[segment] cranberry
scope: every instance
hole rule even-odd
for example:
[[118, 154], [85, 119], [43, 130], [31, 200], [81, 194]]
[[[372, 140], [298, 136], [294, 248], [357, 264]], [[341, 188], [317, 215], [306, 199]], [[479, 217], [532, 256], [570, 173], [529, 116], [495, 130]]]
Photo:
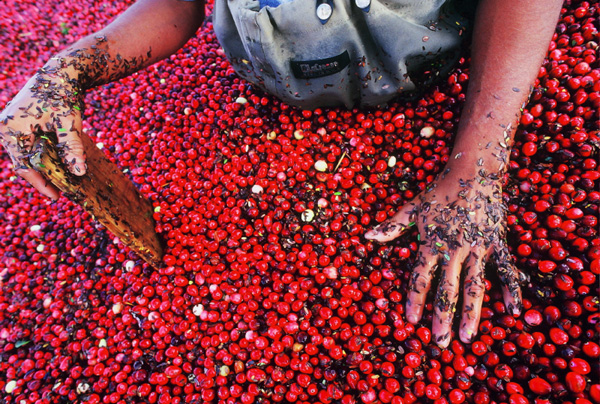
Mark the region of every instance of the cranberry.
[[552, 389], [552, 387], [550, 383], [549, 383], [545, 380], [541, 378], [533, 378], [528, 382], [530, 390], [534, 393], [538, 395], [547, 395], [551, 393]]
[[[138, 399], [145, 402], [306, 402], [459, 403], [600, 402], [597, 380], [599, 359], [597, 277], [600, 272], [600, 243], [598, 239], [598, 179], [596, 116], [600, 91], [597, 52], [596, 4], [566, 2], [547, 56], [518, 127], [502, 195], [508, 210], [508, 241], [519, 268], [531, 278], [523, 293], [524, 316], [509, 316], [495, 281], [488, 281], [478, 336], [470, 346], [454, 340], [447, 351], [433, 346], [429, 326], [433, 305], [426, 305], [422, 327], [406, 323], [404, 316], [405, 290], [419, 244], [410, 233], [393, 245], [380, 246], [365, 242], [361, 235], [424, 190], [448, 161], [469, 77], [468, 60], [463, 57], [446, 80], [410, 101], [400, 100], [373, 109], [322, 108], [304, 111], [288, 106], [237, 77], [207, 22], [180, 52], [131, 77], [87, 93], [85, 129], [154, 204], [157, 229], [166, 244], [165, 268], [153, 270], [93, 222], [92, 218], [64, 197], [51, 206], [29, 190], [4, 164], [0, 173], [0, 248], [3, 259], [3, 291], [0, 295], [0, 367], [5, 379], [1, 387], [15, 401], [47, 402], [50, 392], [63, 402], [118, 403]], [[5, 6], [6, 21], [0, 33], [4, 46], [2, 108], [33, 71], [23, 60], [45, 60], [61, 47], [112, 19], [131, 2], [119, 1], [101, 5], [87, 1], [72, 9], [51, 1], [43, 6], [29, 0]]]
[[573, 358], [569, 363], [569, 367], [573, 372], [584, 375], [590, 373], [591, 369], [589, 363], [583, 359], [579, 358]]
[[579, 393], [583, 392], [586, 387], [586, 382], [585, 378], [581, 375], [577, 373], [573, 372], [568, 372], [565, 379], [567, 387], [571, 392], [575, 393]]
[[550, 331], [550, 337], [555, 344], [559, 345], [563, 345], [567, 343], [569, 339], [568, 334], [564, 331], [558, 328], [551, 328]]

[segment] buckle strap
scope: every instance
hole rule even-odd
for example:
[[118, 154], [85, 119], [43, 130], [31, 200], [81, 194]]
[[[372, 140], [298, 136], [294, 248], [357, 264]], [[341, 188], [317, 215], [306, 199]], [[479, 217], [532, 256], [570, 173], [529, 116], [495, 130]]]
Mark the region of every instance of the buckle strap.
[[[333, 0], [316, 0], [316, 15], [320, 22], [324, 25], [330, 19], [334, 11], [334, 7]], [[364, 12], [369, 12], [371, 3], [371, 0], [354, 0], [356, 7], [360, 9]]]
[[316, 0], [316, 15], [322, 24], [325, 24], [331, 17], [333, 13], [333, 0]]
[[355, 0], [355, 4], [357, 7], [365, 12], [369, 12], [371, 3], [371, 0]]

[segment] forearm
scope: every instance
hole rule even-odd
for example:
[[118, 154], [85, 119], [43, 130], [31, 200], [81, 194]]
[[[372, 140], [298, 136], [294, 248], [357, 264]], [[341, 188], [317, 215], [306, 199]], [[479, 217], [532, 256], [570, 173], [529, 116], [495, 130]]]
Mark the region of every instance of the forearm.
[[492, 173], [500, 173], [505, 169], [509, 154], [509, 149], [522, 107], [526, 102], [547, 50], [558, 19], [562, 3], [558, 0], [534, 0], [530, 1], [512, 0], [482, 0], [479, 6], [473, 34], [471, 76], [453, 152], [448, 166], [459, 171], [473, 171], [478, 172], [483, 168]]
[[85, 152], [81, 139], [81, 115], [84, 91], [92, 87], [122, 78], [174, 53], [196, 32], [204, 16], [204, 1], [187, 2], [176, 0], [139, 0], [107, 27], [78, 41], [55, 55], [36, 73], [0, 114], [0, 141], [11, 157], [16, 172], [28, 181], [41, 192], [53, 199], [59, 198], [59, 190], [36, 171], [29, 168], [29, 155], [32, 151], [37, 137], [44, 132], [53, 132], [57, 134], [56, 149], [71, 173], [80, 176], [86, 174]]
[[202, 22], [204, 15], [204, 1], [191, 2], [176, 0], [139, 0], [110, 24], [101, 30], [82, 39], [56, 54], [45, 66], [42, 71], [52, 71], [58, 68], [70, 79], [75, 80], [82, 89], [86, 89], [119, 79], [156, 62], [176, 52], [196, 31]]

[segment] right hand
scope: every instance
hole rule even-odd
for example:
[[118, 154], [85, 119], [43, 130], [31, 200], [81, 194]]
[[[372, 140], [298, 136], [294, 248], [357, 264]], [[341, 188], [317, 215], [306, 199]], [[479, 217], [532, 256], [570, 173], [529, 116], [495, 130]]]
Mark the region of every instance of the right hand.
[[86, 173], [85, 152], [81, 141], [83, 96], [76, 82], [66, 70], [47, 66], [36, 73], [0, 114], [0, 141], [12, 159], [14, 171], [40, 192], [54, 200], [60, 196], [59, 190], [38, 172], [30, 168], [28, 161], [33, 149], [37, 134], [41, 132], [55, 132], [58, 140], [56, 147], [65, 164], [71, 173], [80, 176]]
[[[406, 316], [410, 323], [417, 324], [422, 317], [428, 292], [436, 272], [441, 272], [433, 310], [432, 332], [435, 342], [444, 349], [451, 343], [452, 325], [461, 290], [463, 288], [462, 318], [459, 330], [460, 339], [465, 343], [471, 343], [478, 331], [485, 291], [484, 280], [485, 261], [491, 260], [495, 262], [504, 292], [504, 300], [509, 314], [519, 315], [522, 308], [522, 298], [519, 284], [524, 275], [515, 267], [506, 242], [506, 208], [502, 202], [501, 173], [487, 173], [478, 166], [473, 173], [457, 162], [453, 167], [440, 176], [430, 187], [397, 212], [394, 216], [365, 234], [366, 239], [382, 242], [388, 242], [398, 237], [412, 226], [417, 226], [420, 236], [420, 246], [407, 293]], [[463, 282], [460, 273], [464, 270], [466, 274]]]

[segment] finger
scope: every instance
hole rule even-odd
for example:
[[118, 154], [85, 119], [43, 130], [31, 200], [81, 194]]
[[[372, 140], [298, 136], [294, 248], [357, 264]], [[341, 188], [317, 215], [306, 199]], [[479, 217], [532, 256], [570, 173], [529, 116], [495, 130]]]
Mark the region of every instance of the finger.
[[390, 241], [400, 236], [405, 231], [416, 224], [416, 205], [413, 203], [408, 203], [391, 218], [383, 222], [366, 233], [365, 236], [368, 240], [375, 240], [381, 242], [385, 242]]
[[501, 246], [492, 254], [492, 258], [495, 262], [498, 268], [498, 274], [502, 284], [503, 293], [504, 297], [504, 301], [508, 311], [512, 315], [520, 315], [522, 307], [522, 299], [520, 285], [520, 275], [514, 264], [512, 255], [509, 252], [505, 242], [502, 242]]
[[58, 140], [57, 147], [62, 158], [71, 173], [75, 175], [81, 176], [85, 174], [87, 169], [84, 145], [83, 147], [81, 136], [81, 121], [76, 116], [70, 115], [65, 117], [59, 117], [55, 119], [55, 123]]
[[436, 343], [442, 348], [446, 348], [450, 344], [452, 324], [458, 298], [460, 277], [461, 268], [465, 257], [459, 253], [455, 253], [448, 261], [444, 259], [441, 265], [442, 271], [434, 305], [434, 317], [432, 325], [432, 332]]
[[422, 316], [424, 306], [427, 294], [430, 288], [433, 275], [438, 266], [438, 255], [433, 253], [430, 247], [422, 245], [420, 249], [416, 264], [411, 275], [408, 287], [408, 291], [406, 307], [407, 319], [410, 323], [415, 324], [419, 321]]
[[15, 172], [32, 185], [36, 189], [41, 193], [46, 196], [53, 200], [57, 200], [60, 196], [60, 191], [51, 183], [40, 174], [36, 171], [32, 169], [16, 169]]
[[469, 254], [465, 263], [465, 268], [467, 272], [464, 285], [464, 294], [461, 324], [459, 334], [460, 339], [465, 343], [470, 343], [477, 333], [485, 291], [484, 274], [484, 264], [485, 253], [481, 249], [477, 249]]
[[33, 149], [35, 138], [32, 131], [26, 131], [16, 130], [12, 128], [7, 128], [6, 131], [0, 132], [0, 141], [12, 160], [15, 168], [19, 167], [20, 163], [19, 159], [21, 159], [24, 153], [28, 153]]
[[516, 269], [518, 281], [521, 286], [525, 285], [530, 282], [530, 276], [524, 272], [517, 269]]

